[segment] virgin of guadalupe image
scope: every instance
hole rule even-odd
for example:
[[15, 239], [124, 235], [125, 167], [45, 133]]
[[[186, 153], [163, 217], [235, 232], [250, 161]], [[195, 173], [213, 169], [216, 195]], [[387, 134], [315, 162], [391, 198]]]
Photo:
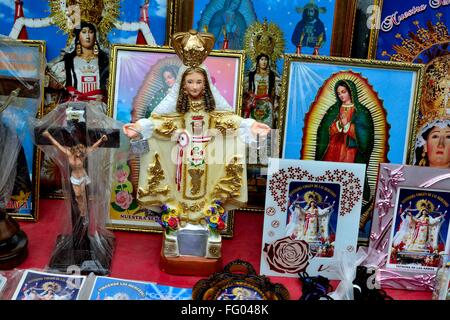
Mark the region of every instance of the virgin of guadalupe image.
[[306, 115], [301, 154], [301, 159], [353, 163], [365, 163], [367, 167], [363, 198], [363, 209], [360, 227], [362, 229], [370, 216], [374, 198], [378, 164], [387, 161], [389, 130], [386, 113], [382, 102], [373, 88], [362, 75], [349, 70], [336, 73], [326, 80], [318, 92], [315, 99]]
[[400, 226], [393, 238], [391, 253], [391, 263], [397, 263], [404, 264], [411, 263], [425, 265], [432, 265], [435, 259], [435, 256], [439, 254], [439, 233], [447, 212], [439, 212], [440, 205], [436, 209], [434, 205], [429, 199], [419, 199], [413, 208], [411, 201], [407, 208], [403, 209], [401, 204], [399, 211], [400, 212], [398, 216], [401, 220]]
[[256, 21], [256, 13], [251, 0], [212, 0], [203, 8], [200, 20], [198, 22], [197, 30], [204, 30], [213, 34], [216, 40], [214, 49], [224, 49], [224, 40], [228, 40], [228, 49], [241, 50], [244, 44], [244, 35], [247, 29], [252, 23]]
[[301, 198], [299, 194], [289, 207], [290, 218], [286, 228], [286, 235], [298, 240], [303, 240], [309, 243], [311, 250], [315, 251], [320, 256], [333, 256], [334, 237], [330, 237], [330, 225], [329, 227], [330, 217], [334, 210], [334, 203], [328, 203], [326, 198], [322, 200], [322, 196], [318, 193], [314, 191], [306, 191], [303, 196], [303, 201], [300, 200]]
[[134, 122], [142, 118], [146, 118], [150, 117], [151, 113], [155, 108], [166, 96], [175, 83], [178, 75], [178, 71], [182, 64], [178, 57], [164, 57], [156, 62], [150, 69], [144, 79], [141, 86], [133, 100], [132, 116], [131, 119]]

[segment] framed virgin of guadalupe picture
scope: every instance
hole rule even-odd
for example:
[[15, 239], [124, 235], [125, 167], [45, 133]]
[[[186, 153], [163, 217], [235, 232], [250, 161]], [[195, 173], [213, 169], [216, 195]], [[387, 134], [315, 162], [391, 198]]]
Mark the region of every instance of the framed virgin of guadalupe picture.
[[412, 134], [415, 130], [423, 69], [423, 65], [342, 58], [286, 55], [281, 102], [282, 111], [280, 119], [282, 158], [357, 163], [367, 164], [360, 229], [360, 242], [367, 243], [370, 231], [370, 217], [373, 210], [377, 176], [379, 163], [391, 161], [401, 163], [409, 163], [413, 156]]
[[[148, 118], [157, 105], [165, 98], [175, 84], [178, 76], [178, 72], [183, 63], [176, 55], [173, 49], [157, 47], [114, 45], [112, 51], [112, 62], [111, 66], [108, 114], [114, 118], [125, 123], [135, 122], [143, 118]], [[138, 188], [140, 165], [140, 156], [129, 157], [128, 149], [123, 152], [119, 152], [113, 166], [113, 177], [112, 196], [110, 204], [110, 227], [117, 230], [126, 230], [156, 232], [161, 232], [162, 229], [156, 213], [139, 205], [136, 195]], [[213, 50], [204, 63], [209, 72], [211, 82], [230, 106], [234, 106], [235, 113], [239, 115], [242, 96], [242, 90], [244, 54], [242, 51], [221, 51]], [[233, 224], [233, 211], [225, 214], [226, 227], [222, 232], [222, 236], [232, 236]]]
[[283, 32], [286, 45], [286, 53], [300, 52], [306, 54], [317, 53], [321, 55], [350, 56], [351, 40], [356, 7], [355, 1], [345, 1], [341, 0], [333, 1], [305, 0], [282, 1], [278, 0], [195, 0], [194, 7], [193, 28], [202, 31], [206, 29], [215, 35], [216, 40], [215, 49], [221, 49], [225, 48], [232, 49], [243, 49], [245, 32], [254, 22], [261, 22], [266, 18], [269, 22], [277, 24]]
[[[41, 102], [44, 86], [41, 76], [45, 69], [45, 43], [41, 41], [24, 40], [20, 41], [6, 41], [0, 41], [0, 104], [10, 101], [9, 107], [4, 111], [3, 121], [8, 125], [8, 108], [12, 109], [15, 116], [19, 116], [25, 119], [42, 115], [43, 104]], [[11, 196], [6, 208], [7, 212], [19, 220], [37, 221], [39, 210], [39, 173], [41, 154], [34, 144], [30, 134], [31, 130], [29, 123], [24, 122], [22, 126], [16, 128], [21, 144], [18, 155], [15, 180]], [[11, 100], [14, 92], [18, 95]]]

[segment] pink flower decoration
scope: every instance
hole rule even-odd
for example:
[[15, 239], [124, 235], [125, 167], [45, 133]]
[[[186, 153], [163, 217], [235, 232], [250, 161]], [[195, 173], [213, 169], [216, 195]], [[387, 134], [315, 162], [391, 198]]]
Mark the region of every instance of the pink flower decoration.
[[118, 170], [116, 173], [116, 178], [119, 183], [124, 183], [126, 182], [129, 175], [126, 171], [122, 170]]
[[116, 196], [115, 203], [123, 209], [125, 210], [129, 208], [133, 200], [131, 195], [126, 191], [119, 191]]

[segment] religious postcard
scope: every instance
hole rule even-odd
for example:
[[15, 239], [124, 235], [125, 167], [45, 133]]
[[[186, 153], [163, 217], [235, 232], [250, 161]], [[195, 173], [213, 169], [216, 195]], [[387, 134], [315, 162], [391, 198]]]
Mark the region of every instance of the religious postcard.
[[310, 276], [321, 275], [331, 279], [340, 279], [339, 264], [345, 255], [355, 254], [357, 245], [359, 220], [361, 211], [363, 188], [365, 181], [365, 165], [315, 161], [274, 159], [270, 158], [269, 163], [263, 236], [261, 267], [261, 274], [272, 276], [298, 277], [298, 272], [307, 272]]
[[434, 168], [382, 163], [379, 170], [378, 187], [369, 248], [370, 261], [378, 261], [379, 273], [378, 277], [382, 286], [390, 288], [413, 290], [433, 290], [430, 280], [434, 279], [439, 268], [443, 262], [443, 258], [449, 254], [450, 250], [449, 224], [450, 218], [450, 177], [449, 170], [444, 168]]
[[98, 276], [95, 280], [92, 290], [89, 296], [89, 300], [190, 300], [192, 296], [192, 289], [188, 288], [182, 288], [160, 285], [155, 283], [138, 281], [127, 280], [123, 279]]
[[25, 270], [14, 294], [11, 300], [77, 300], [85, 283], [85, 276], [69, 275], [57, 274], [42, 272], [38, 272], [30, 270]]
[[427, 190], [412, 188], [399, 188], [390, 244], [388, 267], [410, 270], [411, 269], [434, 269], [439, 266], [441, 257], [440, 255], [448, 251], [449, 236], [448, 238], [450, 211], [450, 191]]

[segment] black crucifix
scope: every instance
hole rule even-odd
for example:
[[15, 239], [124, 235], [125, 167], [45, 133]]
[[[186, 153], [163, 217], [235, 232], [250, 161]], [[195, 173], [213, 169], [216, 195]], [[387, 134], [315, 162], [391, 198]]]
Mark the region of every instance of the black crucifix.
[[[91, 181], [87, 164], [87, 157], [98, 148], [118, 148], [120, 143], [120, 129], [89, 128], [86, 109], [86, 103], [82, 102], [68, 103], [65, 110], [67, 117], [65, 126], [47, 128], [39, 127], [35, 128], [36, 145], [54, 145], [59, 151], [58, 156], [63, 155], [67, 159], [69, 166], [71, 217], [72, 226], [71, 234], [58, 236], [57, 244], [49, 264], [50, 268], [65, 272], [69, 266], [76, 265], [80, 267], [82, 273], [108, 274], [111, 261], [114, 242], [113, 238], [97, 232], [96, 220], [89, 217], [92, 213], [89, 209], [89, 190]], [[96, 236], [91, 235], [92, 228]], [[110, 186], [100, 186], [106, 188]]]

